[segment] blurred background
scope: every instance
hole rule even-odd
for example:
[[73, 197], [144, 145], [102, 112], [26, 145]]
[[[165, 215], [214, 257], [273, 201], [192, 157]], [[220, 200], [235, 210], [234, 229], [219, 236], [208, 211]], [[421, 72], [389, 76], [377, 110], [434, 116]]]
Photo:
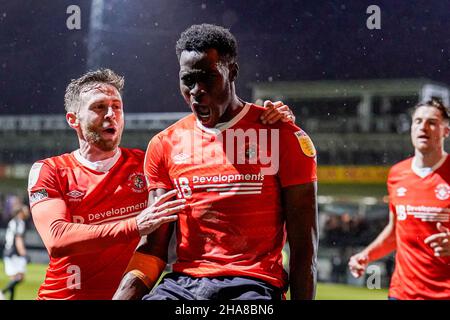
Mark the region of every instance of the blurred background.
[[[175, 43], [182, 31], [194, 23], [213, 23], [228, 27], [238, 40], [240, 72], [237, 82], [238, 95], [249, 102], [263, 99], [282, 100], [292, 108], [296, 115], [298, 124], [309, 133], [318, 151], [319, 176], [320, 230], [319, 279], [322, 283], [339, 283], [356, 287], [366, 287], [365, 279], [353, 280], [345, 268], [349, 256], [369, 243], [382, 229], [387, 222], [388, 214], [385, 183], [389, 166], [413, 154], [409, 134], [409, 109], [422, 99], [438, 97], [448, 105], [450, 80], [450, 21], [448, 17], [450, 1], [440, 0], [418, 1], [321, 1], [267, 0], [263, 1], [151, 0], [34, 1], [30, 0], [10, 1], [0, 0], [0, 249], [4, 240], [4, 229], [14, 209], [23, 203], [27, 204], [26, 181], [31, 164], [36, 160], [75, 150], [77, 146], [76, 136], [65, 122], [63, 100], [65, 88], [69, 81], [92, 69], [108, 67], [125, 76], [124, 102], [126, 127], [121, 146], [144, 148], [152, 136], [189, 112], [178, 91], [178, 63], [175, 53]], [[30, 219], [26, 240], [32, 263], [36, 264], [35, 286], [41, 282], [48, 257]], [[377, 263], [381, 271], [383, 288], [387, 286], [394, 266], [392, 256]], [[366, 23], [372, 14], [365, 11], [374, 4], [380, 8], [380, 29], [369, 29]], [[68, 22], [74, 12], [67, 9], [73, 5], [78, 6], [80, 15], [79, 29], [68, 29]], [[36, 296], [32, 285], [26, 299]], [[318, 290], [323, 298], [334, 298]], [[6, 280], [0, 277], [0, 288]]]

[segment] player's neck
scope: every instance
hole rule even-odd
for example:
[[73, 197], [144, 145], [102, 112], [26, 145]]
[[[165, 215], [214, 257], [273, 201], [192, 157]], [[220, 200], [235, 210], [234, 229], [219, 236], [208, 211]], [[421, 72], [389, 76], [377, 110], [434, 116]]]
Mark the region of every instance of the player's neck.
[[233, 97], [228, 107], [227, 108], [226, 113], [221, 117], [220, 122], [227, 122], [231, 120], [244, 108], [245, 104], [245, 102], [235, 95], [233, 95]]
[[109, 151], [105, 151], [100, 149], [93, 145], [83, 141], [80, 141], [80, 153], [82, 157], [91, 162], [94, 162], [103, 160], [111, 158], [118, 152], [118, 147], [115, 147], [113, 150]]
[[423, 153], [418, 150], [415, 150], [415, 155], [414, 159], [415, 165], [419, 168], [430, 168], [437, 164], [438, 162], [442, 160], [443, 157], [447, 156], [447, 154], [444, 150], [440, 149], [442, 150], [437, 150], [433, 152]]

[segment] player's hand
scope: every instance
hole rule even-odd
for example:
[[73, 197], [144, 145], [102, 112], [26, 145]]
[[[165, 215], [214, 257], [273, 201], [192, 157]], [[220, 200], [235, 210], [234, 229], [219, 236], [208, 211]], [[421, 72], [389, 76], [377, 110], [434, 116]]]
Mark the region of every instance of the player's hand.
[[437, 228], [439, 232], [428, 237], [424, 240], [425, 244], [429, 245], [434, 251], [434, 256], [439, 257], [450, 256], [450, 229], [442, 225], [439, 221], [437, 224]]
[[361, 277], [364, 273], [367, 267], [368, 263], [368, 258], [367, 254], [361, 252], [352, 256], [349, 261], [348, 265], [351, 273], [353, 277], [357, 278]]
[[26, 254], [27, 255], [22, 256], [26, 259], [26, 263], [28, 264], [32, 261], [31, 260], [30, 256]]
[[264, 103], [264, 107], [267, 108], [263, 112], [260, 118], [263, 124], [271, 124], [275, 123], [280, 120], [284, 122], [295, 122], [295, 117], [291, 109], [281, 101], [273, 102], [267, 99]]
[[177, 194], [177, 190], [173, 190], [166, 193], [160, 197], [156, 199], [154, 203], [150, 206], [141, 212], [136, 218], [138, 229], [141, 236], [147, 235], [151, 233], [157, 229], [163, 224], [172, 222], [178, 219], [177, 213], [185, 209], [186, 208], [185, 199], [180, 199], [171, 201], [167, 201]]

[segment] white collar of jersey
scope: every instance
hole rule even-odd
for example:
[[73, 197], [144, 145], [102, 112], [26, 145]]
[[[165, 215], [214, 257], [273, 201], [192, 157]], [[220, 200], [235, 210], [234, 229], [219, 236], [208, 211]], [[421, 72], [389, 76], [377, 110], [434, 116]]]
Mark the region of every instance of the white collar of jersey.
[[421, 168], [416, 165], [416, 157], [414, 157], [411, 164], [411, 168], [414, 173], [420, 177], [423, 178], [427, 176], [439, 168], [445, 161], [448, 155], [446, 154], [432, 167], [425, 167]]
[[250, 108], [250, 104], [246, 102], [242, 110], [233, 118], [229, 121], [228, 122], [218, 123], [214, 128], [210, 128], [206, 127], [197, 119], [196, 120], [197, 126], [202, 130], [208, 133], [213, 135], [217, 135], [236, 124], [238, 122], [246, 115]]
[[77, 149], [74, 153], [74, 155], [77, 161], [78, 161], [84, 166], [92, 170], [94, 170], [100, 172], [106, 172], [110, 170], [116, 163], [120, 157], [121, 155], [121, 151], [119, 147], [118, 150], [114, 156], [110, 158], [98, 161], [92, 162], [88, 160], [81, 155], [80, 149]]

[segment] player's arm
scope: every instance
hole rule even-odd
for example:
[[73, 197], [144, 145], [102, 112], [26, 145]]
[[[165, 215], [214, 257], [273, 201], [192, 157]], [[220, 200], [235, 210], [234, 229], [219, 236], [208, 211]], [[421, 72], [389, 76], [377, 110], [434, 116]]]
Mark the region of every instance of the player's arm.
[[264, 103], [265, 110], [261, 113], [260, 119], [263, 124], [271, 124], [275, 123], [280, 120], [284, 122], [295, 122], [295, 116], [291, 109], [286, 105], [280, 101], [273, 102], [269, 100], [265, 100]]
[[152, 232], [165, 223], [171, 222], [177, 219], [176, 213], [184, 208], [183, 200], [167, 201], [174, 194], [173, 192], [160, 203], [151, 205], [135, 217], [115, 222], [99, 225], [90, 225], [74, 223], [67, 220], [67, 208], [65, 202], [61, 199], [51, 199], [35, 204], [32, 208], [32, 215], [35, 226], [43, 241], [51, 257], [59, 257], [94, 252], [105, 249], [116, 243], [125, 243], [140, 236], [146, 235]]
[[[151, 290], [158, 280], [166, 265], [168, 257], [168, 247], [173, 228], [173, 224], [164, 224], [159, 229], [145, 237], [142, 237], [136, 251], [130, 261], [120, 284], [113, 297], [113, 300], [135, 300], [140, 299]], [[149, 191], [149, 203], [153, 203], [162, 197], [166, 195], [166, 190], [161, 188]]]
[[[173, 224], [165, 224], [149, 236], [141, 238], [141, 241], [129, 263], [122, 280], [113, 298], [115, 300], [124, 300], [141, 299], [155, 285], [167, 262], [167, 250], [173, 228]], [[151, 139], [148, 145], [144, 161], [144, 174], [146, 175], [149, 193], [148, 203], [151, 204], [157, 203], [169, 193], [174, 191], [166, 192], [173, 189], [172, 180], [169, 175], [166, 165], [167, 163], [165, 157], [169, 151], [165, 149], [164, 137], [161, 133]]]
[[316, 152], [312, 141], [304, 131], [292, 124], [283, 124], [279, 132], [279, 164], [278, 176], [281, 186], [282, 207], [286, 224], [287, 236], [290, 248], [290, 275], [289, 282], [292, 300], [315, 298], [317, 253], [318, 246], [317, 213], [317, 173]]
[[26, 223], [22, 222], [17, 225], [16, 224], [15, 241], [15, 246], [17, 251], [20, 256], [25, 257], [27, 253], [26, 250], [24, 239], [25, 231], [25, 224]]
[[15, 238], [15, 242], [17, 251], [19, 254], [19, 255], [24, 257], [27, 254], [25, 245], [24, 241], [24, 237], [21, 235], [16, 235]]
[[290, 276], [289, 280], [291, 300], [308, 299], [314, 299], [315, 293], [317, 274], [317, 252], [318, 248], [317, 209], [317, 202], [316, 198], [317, 192], [317, 182], [297, 185], [282, 188], [283, 209], [286, 220], [286, 227], [290, 251], [290, 259], [289, 263], [290, 269]]
[[393, 252], [396, 248], [395, 223], [395, 213], [391, 210], [389, 213], [389, 222], [383, 230], [372, 243], [371, 243], [364, 249], [360, 252], [356, 254], [351, 257], [348, 264], [352, 275], [357, 278], [363, 275], [367, 266], [370, 262], [375, 261]]

